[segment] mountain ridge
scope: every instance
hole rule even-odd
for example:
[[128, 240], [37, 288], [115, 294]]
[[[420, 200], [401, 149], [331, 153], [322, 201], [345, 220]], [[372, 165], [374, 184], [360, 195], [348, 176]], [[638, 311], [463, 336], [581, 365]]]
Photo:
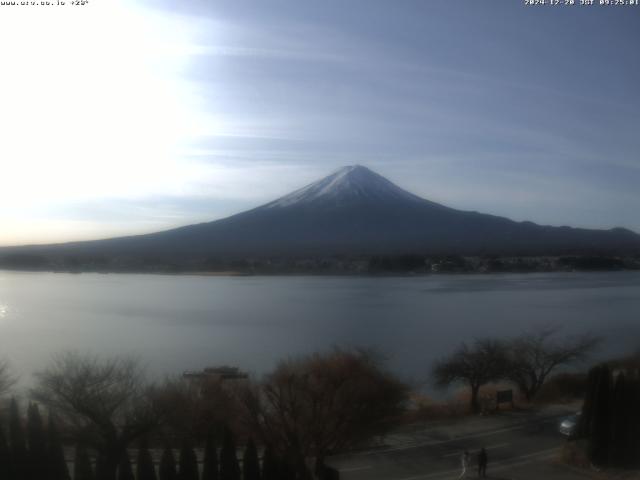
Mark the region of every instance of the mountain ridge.
[[288, 256], [315, 257], [338, 255], [435, 254], [496, 255], [591, 254], [640, 253], [640, 235], [620, 227], [604, 230], [546, 226], [527, 221], [517, 222], [504, 217], [450, 208], [410, 193], [362, 165], [350, 165], [342, 168], [319, 180], [263, 205], [225, 218], [154, 233], [99, 240], [59, 244], [0, 248], [0, 258], [15, 254], [97, 256], [134, 259], [156, 258], [160, 261], [199, 261], [209, 258], [240, 258]]

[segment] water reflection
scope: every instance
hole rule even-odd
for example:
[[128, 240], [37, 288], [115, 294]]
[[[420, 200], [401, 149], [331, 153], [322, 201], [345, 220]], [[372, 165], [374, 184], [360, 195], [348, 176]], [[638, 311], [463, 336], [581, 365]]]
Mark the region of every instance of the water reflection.
[[604, 335], [605, 342], [597, 355], [606, 356], [639, 348], [640, 272], [503, 275], [445, 275], [417, 277], [223, 277], [97, 274], [30, 274], [0, 271], [0, 358], [7, 357], [24, 379], [48, 364], [52, 354], [68, 349], [103, 354], [133, 354], [142, 360], [152, 374], [161, 375], [228, 363], [256, 374], [264, 373], [285, 357], [331, 348], [336, 345], [375, 348], [389, 359], [388, 367], [403, 376], [424, 382], [433, 361], [449, 353], [461, 342], [487, 336], [516, 336], [538, 325], [562, 327], [563, 334], [572, 335], [587, 332]]

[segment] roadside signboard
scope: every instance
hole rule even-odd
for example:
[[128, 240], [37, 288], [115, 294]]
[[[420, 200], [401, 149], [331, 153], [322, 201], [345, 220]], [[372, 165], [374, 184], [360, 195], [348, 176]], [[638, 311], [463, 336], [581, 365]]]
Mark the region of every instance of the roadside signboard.
[[513, 407], [513, 390], [509, 389], [510, 390], [497, 391], [496, 396], [496, 409], [498, 409], [500, 404], [503, 403], [510, 403]]

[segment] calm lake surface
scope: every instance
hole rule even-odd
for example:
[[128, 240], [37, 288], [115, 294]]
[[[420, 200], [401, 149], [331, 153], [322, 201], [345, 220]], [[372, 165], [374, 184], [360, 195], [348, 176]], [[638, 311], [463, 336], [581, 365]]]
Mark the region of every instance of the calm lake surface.
[[0, 272], [0, 357], [7, 357], [26, 385], [34, 372], [46, 366], [53, 353], [70, 349], [106, 354], [123, 353], [138, 355], [152, 374], [177, 373], [210, 365], [231, 364], [257, 374], [269, 371], [283, 357], [328, 349], [335, 345], [373, 347], [387, 355], [389, 368], [413, 381], [426, 381], [431, 362], [455, 348], [460, 342], [483, 336], [511, 336], [540, 325], [559, 325], [567, 335], [588, 331], [602, 334], [606, 340], [598, 355], [629, 352], [640, 347], [640, 272], [477, 275], [441, 275], [418, 277], [222, 277], [116, 274], [74, 274]]

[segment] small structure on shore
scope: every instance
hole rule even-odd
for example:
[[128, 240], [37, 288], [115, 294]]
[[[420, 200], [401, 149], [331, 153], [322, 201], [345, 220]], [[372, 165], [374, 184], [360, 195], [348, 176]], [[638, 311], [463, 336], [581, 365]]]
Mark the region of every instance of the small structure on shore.
[[224, 366], [211, 367], [207, 367], [200, 371], [187, 371], [183, 372], [183, 378], [191, 380], [201, 381], [210, 380], [218, 381], [233, 380], [243, 380], [248, 378], [248, 374], [242, 371], [237, 367], [222, 365]]

